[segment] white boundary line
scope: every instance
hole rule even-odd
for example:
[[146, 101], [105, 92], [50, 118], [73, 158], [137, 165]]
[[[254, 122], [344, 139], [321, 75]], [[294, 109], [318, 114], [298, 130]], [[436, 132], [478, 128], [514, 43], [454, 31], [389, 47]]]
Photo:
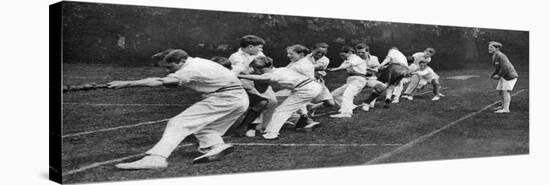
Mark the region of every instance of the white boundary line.
[[[295, 143], [227, 143], [232, 145], [241, 146], [272, 146], [295, 147], [360, 147], [383, 146], [399, 146], [403, 144], [309, 144], [303, 143], [305, 144]], [[129, 159], [139, 157], [146, 155], [147, 154], [142, 153], [140, 154], [136, 154], [124, 157], [114, 159], [101, 162], [92, 163], [92, 164], [63, 173], [62, 176], [70, 175], [84, 171], [101, 166], [123, 161]], [[194, 146], [197, 144], [189, 143], [185, 143], [178, 146], [177, 149], [189, 146]]]
[[138, 124], [127, 125], [116, 127], [102, 129], [90, 131], [80, 132], [71, 134], [63, 135], [62, 138], [74, 137], [79, 136], [96, 133], [101, 132], [103, 132], [115, 130], [126, 128], [136, 127], [139, 126], [155, 124], [164, 122], [170, 120], [168, 119], [163, 119], [161, 120], [152, 121], [137, 123]]
[[69, 102], [65, 102], [62, 104], [67, 105], [80, 105], [99, 106], [174, 106], [183, 107], [191, 105], [189, 104], [120, 104], [102, 103], [85, 103]]
[[[432, 136], [458, 123], [462, 121], [478, 114], [493, 106], [501, 101], [500, 100], [490, 104], [479, 110], [466, 115], [444, 126], [425, 135], [419, 137], [413, 140], [408, 143], [401, 146], [387, 153], [381, 155], [365, 163], [365, 165], [368, 165], [380, 163], [396, 154], [400, 153], [413, 147], [417, 144], [422, 142], [426, 140]], [[513, 94], [512, 96], [514, 96], [522, 92], [527, 90], [528, 89], [523, 89]]]

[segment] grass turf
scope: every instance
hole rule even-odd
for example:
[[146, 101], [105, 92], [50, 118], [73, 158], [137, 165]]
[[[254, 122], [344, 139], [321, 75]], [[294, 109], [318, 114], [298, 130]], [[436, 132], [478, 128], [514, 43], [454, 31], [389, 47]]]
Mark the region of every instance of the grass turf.
[[[493, 71], [486, 69], [437, 72], [443, 77], [463, 75], [477, 75], [481, 77], [464, 80], [442, 80], [445, 97], [438, 101], [431, 101], [432, 93], [427, 93], [416, 97], [412, 102], [404, 99], [398, 104], [384, 110], [381, 103], [368, 113], [356, 109], [353, 118], [335, 119], [324, 116], [315, 119], [322, 122], [322, 126], [310, 133], [298, 133], [290, 129], [282, 129], [280, 140], [266, 141], [259, 139], [226, 137], [226, 142], [239, 143], [362, 144], [380, 144], [368, 146], [236, 146], [236, 151], [220, 161], [206, 164], [192, 165], [191, 160], [198, 155], [194, 146], [185, 146], [176, 150], [169, 159], [170, 167], [161, 171], [123, 171], [115, 169], [112, 163], [63, 177], [64, 183], [90, 182], [220, 174], [359, 165], [394, 149], [399, 146], [383, 144], [404, 144], [428, 133], [499, 100], [499, 95], [493, 90], [497, 82], [486, 77]], [[512, 98], [512, 114], [498, 115], [485, 111], [439, 133], [408, 150], [388, 158], [384, 163], [465, 158], [523, 154], [529, 153], [529, 99], [528, 92], [524, 92]], [[106, 89], [90, 91], [63, 93], [63, 101], [69, 103], [136, 104], [180, 104], [183, 106], [124, 106], [63, 104], [63, 129], [64, 135], [68, 134], [127, 125], [170, 118], [201, 98], [198, 94], [184, 88], [139, 88], [115, 90]], [[154, 124], [64, 138], [62, 157], [63, 173], [99, 162], [115, 159], [145, 152], [160, 139], [165, 122]], [[132, 68], [97, 65], [73, 65], [65, 64], [63, 70], [63, 84], [78, 84], [90, 82], [103, 82], [119, 79], [136, 79], [152, 76], [163, 76], [164, 72], [160, 69], [149, 67]], [[345, 83], [345, 76], [341, 73], [328, 73], [327, 86], [332, 90]], [[521, 76], [516, 85], [515, 92], [529, 87], [528, 71], [519, 68]], [[356, 97], [356, 104], [368, 96], [368, 90]], [[182, 143], [194, 143], [194, 137], [189, 137]], [[428, 88], [422, 91], [432, 90]]]

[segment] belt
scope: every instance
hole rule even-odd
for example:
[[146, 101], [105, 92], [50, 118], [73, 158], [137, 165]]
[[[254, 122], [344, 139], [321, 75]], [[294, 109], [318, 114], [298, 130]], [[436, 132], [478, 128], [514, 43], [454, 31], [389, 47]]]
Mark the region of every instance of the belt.
[[232, 86], [228, 86], [222, 87], [212, 92], [205, 93], [208, 94], [217, 93], [222, 92], [234, 90], [242, 89], [244, 88], [240, 85], [230, 85]]
[[296, 88], [300, 88], [314, 81], [312, 79], [308, 79], [306, 80], [305, 80], [299, 83], [294, 87]]

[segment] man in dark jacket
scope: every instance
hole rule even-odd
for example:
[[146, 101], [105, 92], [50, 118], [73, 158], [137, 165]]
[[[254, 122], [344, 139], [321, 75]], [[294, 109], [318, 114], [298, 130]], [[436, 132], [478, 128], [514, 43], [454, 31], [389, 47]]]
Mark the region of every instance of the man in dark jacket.
[[494, 113], [500, 113], [498, 114], [506, 113], [510, 112], [509, 108], [511, 100], [511, 92], [517, 80], [518, 75], [514, 67], [506, 55], [499, 50], [503, 47], [501, 43], [494, 41], [490, 41], [488, 47], [488, 51], [492, 56], [492, 62], [495, 67], [495, 71], [492, 73], [490, 77], [498, 81], [496, 89], [502, 97], [502, 106], [496, 107]]

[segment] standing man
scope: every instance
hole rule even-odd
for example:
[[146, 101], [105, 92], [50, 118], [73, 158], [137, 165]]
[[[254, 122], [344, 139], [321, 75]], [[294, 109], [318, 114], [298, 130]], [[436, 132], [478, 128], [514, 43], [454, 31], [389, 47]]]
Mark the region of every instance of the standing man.
[[165, 77], [155, 77], [132, 81], [114, 81], [109, 83], [109, 88], [123, 88], [144, 86], [150, 87], [176, 85], [185, 86], [203, 94], [204, 99], [192, 105], [182, 112], [169, 120], [160, 141], [155, 144], [156, 145], [145, 153], [148, 155], [137, 161], [117, 164], [116, 167], [122, 169], [155, 169], [168, 167], [167, 159], [183, 139], [192, 134], [195, 135], [199, 142], [199, 151], [205, 152], [205, 154], [194, 159], [192, 163], [201, 163], [219, 160], [224, 155], [232, 151], [232, 146], [224, 143], [222, 136], [227, 130], [246, 110], [249, 104], [247, 96], [241, 85], [240, 81], [231, 71], [212, 61], [200, 58], [196, 58], [190, 57], [184, 50], [176, 49], [169, 52], [159, 64], [159, 66], [164, 67], [170, 74]]
[[[251, 70], [249, 64], [256, 58], [260, 56], [265, 56], [262, 51], [265, 44], [265, 40], [255, 35], [244, 35], [240, 40], [240, 46], [239, 50], [231, 55], [229, 59], [232, 64], [232, 71], [236, 74], [250, 74]], [[251, 89], [247, 89], [249, 94], [255, 94], [267, 99], [268, 103], [265, 109], [253, 122], [253, 125], [261, 125], [262, 122], [264, 127], [269, 120], [273, 111], [277, 104], [277, 98], [275, 94], [269, 85], [265, 83], [259, 82], [255, 82], [248, 80], [241, 80], [247, 86], [253, 86], [257, 90]], [[248, 137], [255, 137], [256, 133], [256, 129], [248, 129], [245, 134]]]
[[488, 51], [492, 56], [492, 62], [495, 67], [495, 71], [489, 76], [493, 79], [498, 80], [498, 83], [496, 89], [502, 97], [502, 106], [496, 108], [494, 112], [499, 114], [506, 113], [510, 112], [509, 108], [511, 100], [511, 93], [517, 81], [518, 75], [514, 67], [506, 55], [499, 50], [503, 47], [501, 43], [494, 41], [490, 41], [488, 47]]
[[346, 84], [336, 89], [332, 93], [336, 104], [340, 105], [339, 114], [330, 115], [330, 117], [335, 118], [347, 118], [352, 117], [353, 110], [356, 106], [354, 105], [353, 101], [356, 95], [363, 89], [367, 82], [364, 76], [366, 75], [367, 67], [366, 62], [359, 57], [354, 53], [355, 51], [352, 47], [348, 46], [343, 46], [340, 52], [340, 56], [344, 61], [340, 66], [336, 68], [331, 68], [327, 70], [331, 71], [346, 70], [348, 74], [348, 76], [346, 80]]

